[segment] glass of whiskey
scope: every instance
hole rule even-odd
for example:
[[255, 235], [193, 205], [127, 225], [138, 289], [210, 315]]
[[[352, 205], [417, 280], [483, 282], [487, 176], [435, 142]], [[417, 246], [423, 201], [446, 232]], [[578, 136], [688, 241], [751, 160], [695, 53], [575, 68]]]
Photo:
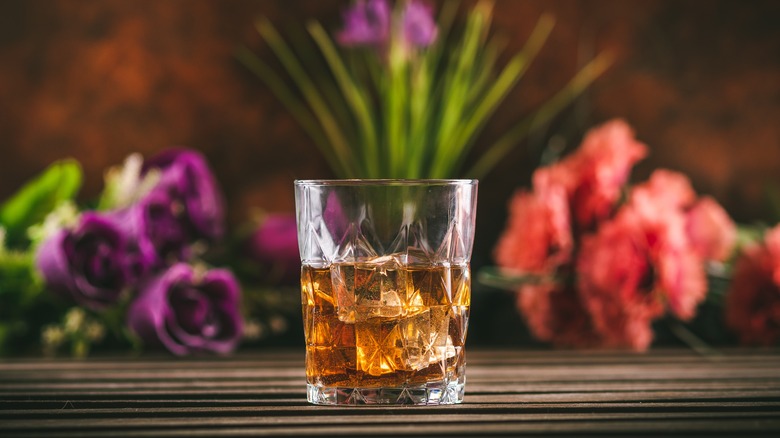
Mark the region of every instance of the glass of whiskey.
[[465, 344], [470, 305], [470, 259], [473, 240], [478, 184], [476, 180], [300, 180], [295, 182], [298, 238], [302, 262], [301, 291], [306, 351], [307, 398], [310, 403], [328, 405], [390, 404], [436, 405], [461, 403], [464, 395], [465, 379]]

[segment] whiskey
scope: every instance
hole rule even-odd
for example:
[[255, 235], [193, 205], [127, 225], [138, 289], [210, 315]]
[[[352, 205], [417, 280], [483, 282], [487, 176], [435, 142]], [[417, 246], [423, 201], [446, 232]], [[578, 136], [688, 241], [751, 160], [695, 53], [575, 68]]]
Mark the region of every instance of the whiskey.
[[306, 350], [306, 382], [317, 387], [359, 388], [416, 387], [432, 382], [462, 381], [465, 368], [464, 348], [470, 305], [470, 272], [468, 264], [458, 265], [417, 266], [404, 264], [398, 256], [384, 256], [368, 261], [356, 263], [335, 263], [327, 267], [302, 266], [301, 284]]

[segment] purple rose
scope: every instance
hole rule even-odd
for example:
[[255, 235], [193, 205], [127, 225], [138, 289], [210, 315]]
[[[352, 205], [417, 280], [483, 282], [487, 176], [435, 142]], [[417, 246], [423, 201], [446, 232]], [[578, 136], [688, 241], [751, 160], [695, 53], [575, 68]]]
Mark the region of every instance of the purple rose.
[[[169, 211], [163, 213], [166, 216], [174, 215], [181, 223], [182, 233], [191, 234], [192, 239], [203, 238], [211, 240], [220, 238], [224, 232], [224, 202], [214, 177], [204, 157], [199, 152], [183, 149], [169, 149], [146, 161], [144, 165], [144, 172], [157, 168], [160, 172], [160, 181], [148, 196], [157, 196], [152, 202], [156, 207], [167, 197], [170, 204]], [[173, 224], [165, 222], [166, 227]]]
[[153, 250], [147, 241], [132, 234], [131, 229], [136, 225], [127, 223], [124, 227], [110, 216], [93, 213], [84, 213], [75, 229], [61, 229], [41, 244], [36, 255], [36, 264], [50, 290], [74, 301], [80, 305], [96, 310], [102, 309], [116, 302], [122, 292], [135, 281], [145, 275], [154, 261]]
[[209, 351], [220, 353], [228, 353], [236, 347], [242, 335], [243, 325], [239, 309], [240, 301], [240, 291], [238, 283], [230, 271], [219, 269], [210, 270], [200, 275], [188, 265], [181, 263], [174, 265], [142, 286], [137, 297], [128, 309], [127, 318], [128, 327], [144, 341], [150, 344], [161, 344], [174, 354], [179, 355]]
[[154, 190], [137, 203], [114, 214], [121, 222], [140, 224], [139, 230], [153, 246], [157, 259], [156, 265], [165, 264], [189, 259], [191, 254], [190, 246], [194, 238], [195, 233], [184, 215], [184, 208], [180, 200], [165, 190]]
[[358, 0], [353, 6], [345, 11], [343, 16], [345, 24], [344, 29], [338, 34], [337, 39], [340, 44], [344, 46], [366, 46], [383, 47], [387, 42], [389, 38], [391, 13], [389, 5], [386, 0]]
[[247, 253], [256, 262], [267, 267], [273, 277], [283, 281], [294, 281], [300, 276], [300, 257], [298, 247], [296, 217], [291, 214], [276, 214], [267, 216], [247, 241]]
[[401, 20], [404, 40], [408, 46], [423, 48], [432, 44], [436, 39], [438, 30], [434, 20], [432, 7], [416, 0], [410, 0], [403, 11]]

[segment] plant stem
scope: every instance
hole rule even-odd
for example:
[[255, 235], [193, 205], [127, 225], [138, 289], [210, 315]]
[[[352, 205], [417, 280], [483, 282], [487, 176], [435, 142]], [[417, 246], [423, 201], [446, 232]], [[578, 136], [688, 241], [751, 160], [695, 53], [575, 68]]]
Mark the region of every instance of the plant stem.
[[676, 337], [684, 343], [690, 348], [702, 356], [712, 359], [718, 359], [722, 357], [721, 353], [711, 347], [679, 321], [671, 318], [668, 322], [670, 328]]

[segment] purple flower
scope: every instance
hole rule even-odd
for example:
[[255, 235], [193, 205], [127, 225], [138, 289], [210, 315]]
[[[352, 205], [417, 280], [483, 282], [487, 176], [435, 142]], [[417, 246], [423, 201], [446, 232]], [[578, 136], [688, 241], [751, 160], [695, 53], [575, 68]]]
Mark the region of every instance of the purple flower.
[[345, 24], [344, 29], [338, 34], [337, 39], [340, 44], [344, 46], [366, 46], [383, 47], [387, 42], [389, 38], [391, 13], [389, 5], [386, 0], [358, 0], [353, 6], [345, 11], [343, 16]]
[[159, 196], [152, 201], [156, 206], [166, 195], [169, 199], [171, 204], [169, 213], [180, 219], [186, 232], [191, 233], [193, 238], [205, 238], [211, 240], [221, 237], [224, 232], [224, 202], [213, 175], [205, 159], [200, 153], [185, 149], [171, 149], [161, 153], [147, 161], [144, 165], [144, 173], [156, 168], [161, 172], [160, 181], [148, 196]]
[[128, 309], [127, 318], [128, 327], [146, 343], [162, 345], [177, 356], [206, 351], [221, 353], [228, 353], [237, 346], [243, 331], [242, 318], [239, 311], [240, 299], [240, 291], [238, 283], [230, 271], [219, 269], [210, 270], [200, 275], [188, 265], [179, 262], [142, 286], [137, 297]]
[[438, 31], [436, 24], [433, 18], [433, 11], [431, 6], [416, 0], [409, 0], [403, 12], [401, 20], [404, 40], [408, 46], [423, 48], [431, 45], [436, 39]]
[[247, 254], [256, 262], [267, 267], [273, 277], [285, 281], [292, 281], [300, 276], [300, 258], [297, 239], [297, 228], [295, 215], [277, 214], [268, 216], [257, 228], [247, 241]]
[[142, 235], [150, 242], [155, 252], [158, 265], [189, 259], [191, 254], [190, 246], [195, 234], [185, 215], [185, 211], [182, 202], [175, 196], [165, 190], [154, 190], [137, 203], [123, 210], [113, 213], [121, 222], [139, 224], [137, 234]]
[[93, 213], [84, 213], [75, 229], [61, 229], [41, 244], [36, 255], [36, 265], [43, 276], [49, 289], [86, 307], [96, 310], [102, 309], [116, 302], [122, 292], [146, 274], [154, 261], [154, 254], [149, 242], [130, 231], [137, 224], [128, 223], [124, 227], [110, 216]]

